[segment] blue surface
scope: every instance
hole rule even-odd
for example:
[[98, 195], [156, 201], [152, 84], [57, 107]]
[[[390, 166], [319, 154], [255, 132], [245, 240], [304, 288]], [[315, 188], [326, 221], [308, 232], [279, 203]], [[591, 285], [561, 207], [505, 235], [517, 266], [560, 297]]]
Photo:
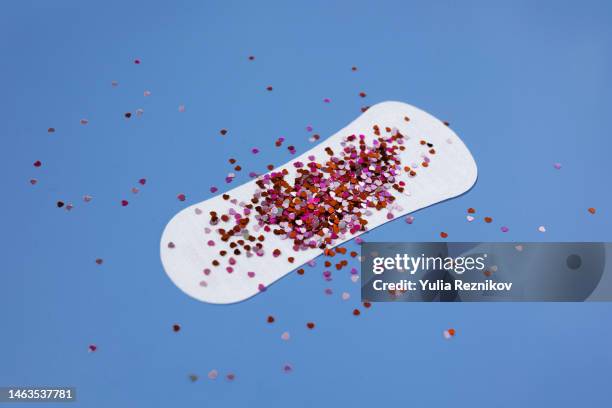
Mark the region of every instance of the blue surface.
[[[329, 285], [321, 279], [322, 267], [308, 268], [305, 276], [293, 274], [246, 303], [223, 307], [202, 304], [182, 294], [163, 273], [158, 254], [159, 236], [169, 218], [186, 205], [210, 197], [209, 187], [231, 188], [248, 179], [247, 172], [289, 160], [289, 153], [272, 145], [282, 135], [301, 152], [309, 148], [307, 124], [325, 138], [358, 116], [360, 106], [393, 99], [414, 104], [449, 122], [471, 150], [479, 166], [479, 183], [467, 195], [418, 212], [413, 226], [398, 220], [368, 234], [368, 240], [431, 241], [443, 230], [455, 241], [610, 241], [612, 229], [609, 156], [612, 146], [609, 123], [612, 106], [612, 7], [610, 2], [334, 2], [310, 1], [301, 3], [162, 2], [15, 2], [4, 2], [0, 11], [1, 99], [0, 176], [3, 188], [1, 250], [4, 265], [0, 287], [0, 385], [72, 385], [78, 387], [78, 407], [327, 406], [426, 406], [567, 407], [609, 404], [611, 304], [377, 304], [357, 318], [350, 313], [358, 304], [359, 288], [342, 272]], [[493, 225], [464, 221], [467, 206], [494, 218]], [[230, 186], [223, 182], [233, 155], [245, 169]], [[234, 382], [204, 378], [212, 368], [237, 374]], [[144, 117], [124, 120], [123, 112], [144, 108]], [[54, 206], [58, 199], [76, 204], [71, 213]], [[136, 196], [129, 192], [142, 176], [149, 180]], [[447, 342], [441, 333], [451, 326], [458, 332]], [[285, 361], [295, 366], [292, 374], [281, 373]], [[285, 329], [293, 336], [288, 343], [279, 339]], [[353, 295], [347, 303], [339, 299], [345, 289]], [[305, 321], [316, 321], [316, 330], [307, 331]], [[278, 319], [272, 326], [264, 321], [269, 313]], [[190, 372], [202, 376], [195, 384], [188, 380]], [[174, 322], [183, 325], [180, 334], [170, 330]], [[84, 193], [95, 197], [89, 205], [82, 202]], [[91, 342], [99, 345], [96, 353], [86, 351]], [[175, 198], [181, 192], [188, 196], [185, 204]], [[249, 153], [255, 145], [262, 150], [257, 157]], [[334, 296], [323, 295], [327, 286], [334, 288]], [[587, 207], [597, 207], [597, 215], [588, 215]], [[221, 128], [230, 129], [226, 138], [218, 135]], [[37, 159], [44, 163], [38, 170], [31, 165]]]

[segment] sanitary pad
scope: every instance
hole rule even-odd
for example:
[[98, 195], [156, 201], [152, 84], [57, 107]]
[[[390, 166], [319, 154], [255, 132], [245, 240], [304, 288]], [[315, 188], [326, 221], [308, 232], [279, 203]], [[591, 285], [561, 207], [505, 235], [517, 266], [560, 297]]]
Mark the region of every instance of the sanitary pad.
[[[328, 250], [387, 222], [420, 209], [457, 196], [469, 190], [477, 179], [477, 167], [471, 154], [459, 137], [443, 122], [418, 108], [399, 102], [384, 102], [373, 106], [347, 126], [302, 155], [268, 173], [225, 193], [193, 205], [177, 213], [166, 226], [160, 242], [161, 259], [166, 273], [181, 290], [196, 299], [209, 303], [226, 304], [241, 301], [266, 290], [272, 283]], [[329, 173], [321, 173], [313, 180], [326, 186], [330, 196], [323, 200], [320, 193], [310, 186], [310, 177], [299, 195], [290, 188], [310, 170], [332, 171], [346, 182], [336, 182]], [[360, 169], [364, 151], [377, 162]], [[321, 222], [327, 220], [328, 209], [332, 227], [320, 228]], [[356, 164], [350, 168], [344, 158], [353, 157]], [[362, 191], [362, 201], [354, 199], [355, 191]], [[308, 230], [310, 225], [320, 225], [315, 234]], [[319, 214], [314, 220], [311, 212]]]

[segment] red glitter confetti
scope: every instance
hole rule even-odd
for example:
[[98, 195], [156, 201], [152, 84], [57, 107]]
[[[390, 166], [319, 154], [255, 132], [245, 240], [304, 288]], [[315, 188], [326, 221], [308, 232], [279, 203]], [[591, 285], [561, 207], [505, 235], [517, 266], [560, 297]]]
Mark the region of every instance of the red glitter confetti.
[[144, 178], [142, 178], [138, 180], [139, 184], [144, 185], [146, 184], [146, 179]]
[[179, 332], [181, 330], [181, 326], [179, 324], [175, 324], [172, 326], [172, 330], [175, 332]]
[[186, 200], [186, 198], [185, 194], [181, 193], [177, 195], [177, 199], [182, 202]]
[[121, 205], [124, 207], [128, 205], [130, 203], [126, 200], [121, 200]]
[[221, 129], [220, 132], [221, 135], [224, 136], [228, 133], [228, 130], [226, 129]]
[[271, 86], [267, 86], [267, 91], [272, 91], [273, 89], [273, 87]]
[[473, 214], [477, 211], [473, 208], [468, 208], [467, 212], [470, 214]]
[[306, 325], [308, 329], [314, 329], [315, 325], [316, 324], [312, 322], [308, 322]]
[[354, 309], [352, 313], [353, 313], [354, 316], [358, 316], [362, 313], [358, 310], [360, 309]]
[[595, 214], [596, 213], [596, 209], [592, 207], [590, 208], [588, 208], [588, 212], [591, 214]]
[[89, 352], [93, 352], [97, 351], [98, 346], [94, 344], [90, 344], [88, 347]]
[[141, 60], [137, 58], [133, 60], [134, 64], [138, 65], [141, 64]]
[[441, 232], [440, 235], [441, 238], [447, 238], [448, 236], [449, 235], [445, 232]]
[[57, 201], [56, 205], [58, 208], [62, 208], [64, 206], [64, 202], [62, 201]]
[[99, 258], [98, 257], [95, 261], [96, 264], [101, 265], [103, 264], [103, 259]]
[[34, 162], [33, 165], [35, 167], [40, 167], [42, 166], [42, 162], [39, 160], [38, 160]]
[[47, 133], [53, 133], [57, 130], [55, 128], [51, 127], [49, 127], [47, 131], [49, 132]]
[[490, 223], [494, 220], [490, 217], [484, 217], [484, 221], [487, 223]]
[[267, 317], [267, 322], [269, 323], [273, 323], [275, 322], [275, 318], [274, 317], [270, 315], [270, 316]]

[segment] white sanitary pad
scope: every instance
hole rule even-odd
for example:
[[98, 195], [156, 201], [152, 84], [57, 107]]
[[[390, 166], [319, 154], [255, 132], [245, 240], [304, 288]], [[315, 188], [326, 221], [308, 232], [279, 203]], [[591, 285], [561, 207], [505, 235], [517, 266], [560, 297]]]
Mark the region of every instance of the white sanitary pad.
[[[233, 208], [237, 211], [243, 210], [239, 203], [249, 203], [257, 187], [254, 180], [226, 192], [233, 200], [226, 200], [220, 195], [190, 206], [174, 216], [164, 230], [160, 243], [161, 259], [165, 270], [170, 278], [182, 291], [201, 301], [220, 304], [239, 302], [261, 292], [262, 288], [267, 288], [274, 282], [314, 258], [322, 254], [323, 250], [316, 248], [299, 251], [293, 250], [293, 241], [259, 230], [255, 235], [264, 234], [266, 251], [263, 256], [239, 256], [231, 274], [226, 271], [229, 257], [219, 257], [219, 250], [226, 249], [231, 254], [228, 244], [218, 239], [217, 227], [210, 224], [210, 211], [215, 211], [221, 215]], [[363, 134], [369, 146], [376, 137], [373, 132], [373, 126], [378, 124], [384, 136], [386, 127], [396, 129], [407, 138], [404, 143], [407, 149], [399, 154], [402, 164], [417, 169], [418, 176], [410, 178], [403, 172], [397, 179], [407, 182], [404, 193], [393, 191], [396, 198], [391, 208], [395, 219], [420, 209], [457, 196], [469, 190], [477, 180], [477, 167], [471, 154], [459, 137], [440, 120], [413, 106], [398, 102], [384, 102], [373, 106], [351, 123], [307, 152], [273, 171], [287, 169], [289, 173], [286, 179], [292, 181], [297, 169], [291, 164], [296, 161], [309, 162], [308, 156], [314, 156], [319, 163], [329, 158], [324, 149], [329, 146], [333, 151], [341, 151], [341, 144], [347, 136]], [[371, 214], [364, 217], [368, 222], [368, 230], [388, 222], [389, 208], [378, 211], [372, 209]], [[419, 143], [422, 138], [433, 144], [436, 152], [427, 168], [419, 167], [427, 150]], [[334, 246], [354, 238], [362, 233], [348, 234], [334, 241]], [[275, 257], [271, 254], [273, 249], [279, 248], [283, 256]], [[211, 267], [212, 259], [217, 259], [222, 263], [218, 268]], [[288, 255], [296, 258], [292, 264], [287, 259]], [[209, 240], [216, 241], [215, 246], [206, 245]]]

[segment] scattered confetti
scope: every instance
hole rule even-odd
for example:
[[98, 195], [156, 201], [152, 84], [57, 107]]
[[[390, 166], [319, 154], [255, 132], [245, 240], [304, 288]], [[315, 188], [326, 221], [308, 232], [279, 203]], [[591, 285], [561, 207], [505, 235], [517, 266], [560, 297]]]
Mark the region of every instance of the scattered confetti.
[[451, 328], [452, 329], [445, 330], [443, 333], [443, 335], [445, 339], [449, 339], [453, 337], [455, 334], [455, 329]]
[[211, 369], [213, 370], [209, 371], [208, 375], [207, 375], [209, 379], [214, 380], [218, 377], [218, 371], [215, 369]]
[[558, 170], [561, 169], [562, 166], [561, 163], [555, 163], [554, 162], [553, 167]]
[[178, 107], [178, 111], [181, 112], [185, 112], [185, 106], [183, 105], [179, 105]]
[[40, 167], [42, 166], [42, 162], [40, 160], [36, 160], [33, 164], [34, 167]]
[[121, 205], [124, 207], [128, 205], [130, 203], [126, 200], [121, 200]]
[[235, 376], [236, 377], [234, 373], [229, 373], [226, 375], [226, 379], [229, 381], [231, 381], [235, 380]]
[[306, 325], [308, 329], [314, 329], [315, 325], [313, 322], [308, 322]]
[[467, 215], [466, 218], [468, 222], [470, 222], [474, 221], [475, 218], [473, 216], [469, 215]]
[[87, 203], [91, 202], [93, 199], [94, 198], [90, 195], [84, 195], [83, 197], [83, 201]]
[[138, 65], [141, 64], [141, 60], [137, 58], [133, 60], [134, 64]]
[[255, 56], [252, 55], [247, 58], [251, 61], [255, 60]]
[[290, 339], [290, 335], [289, 332], [283, 332], [281, 335], [281, 339], [284, 341], [288, 341]]
[[33, 178], [29, 180], [30, 184], [32, 185], [36, 185], [38, 182], [38, 180], [34, 178]]
[[196, 374], [191, 374], [188, 376], [190, 381], [192, 382], [196, 382], [199, 378]]
[[441, 232], [440, 235], [441, 238], [446, 238], [448, 237], [448, 233], [444, 232]]
[[546, 230], [545, 226], [539, 226], [538, 229], [538, 231], [542, 233], [546, 232]]
[[342, 300], [346, 301], [347, 300], [350, 298], [350, 294], [347, 292], [343, 292], [341, 296]]
[[509, 228], [507, 226], [503, 226], [499, 229], [501, 229], [501, 231], [505, 233], [509, 231]]
[[58, 208], [62, 208], [64, 206], [64, 202], [62, 201], [58, 201], [57, 200], [56, 205]]
[[354, 309], [352, 313], [353, 313], [354, 316], [358, 316], [362, 313], [358, 310], [360, 309]]
[[273, 89], [273, 87], [272, 86], [268, 86], [266, 87], [267, 91], [272, 91]]
[[97, 258], [95, 261], [96, 264], [98, 265], [102, 265], [103, 263], [103, 259], [101, 258]]
[[49, 133], [55, 133], [56, 129], [53, 127], [49, 127], [47, 131]]
[[90, 344], [88, 347], [89, 352], [96, 352], [98, 347], [94, 344]]
[[182, 202], [186, 200], [186, 198], [185, 194], [181, 193], [177, 195], [177, 199]]
[[80, 122], [81, 125], [87, 125], [89, 122], [89, 120], [87, 119], [81, 119]]
[[269, 323], [273, 323], [275, 320], [276, 319], [272, 316], [270, 314], [267, 318], [267, 322]]
[[220, 132], [221, 135], [224, 136], [228, 133], [228, 130], [226, 129], [221, 129]]
[[412, 216], [408, 216], [405, 218], [405, 222], [408, 224], [413, 224], [414, 220], [414, 217]]
[[286, 373], [291, 373], [293, 371], [293, 367], [289, 364], [284, 364], [283, 367], [283, 372]]
[[146, 97], [151, 96], [152, 93], [150, 92], [152, 91], [146, 90], [143, 93], [143, 95]]
[[588, 207], [588, 212], [591, 214], [595, 214], [596, 212], [596, 208], [590, 207], [589, 209]]
[[494, 220], [490, 217], [484, 217], [484, 221], [487, 223], [490, 223]]
[[174, 324], [172, 327], [173, 331], [175, 332], [179, 332], [181, 330], [181, 326], [178, 324]]

